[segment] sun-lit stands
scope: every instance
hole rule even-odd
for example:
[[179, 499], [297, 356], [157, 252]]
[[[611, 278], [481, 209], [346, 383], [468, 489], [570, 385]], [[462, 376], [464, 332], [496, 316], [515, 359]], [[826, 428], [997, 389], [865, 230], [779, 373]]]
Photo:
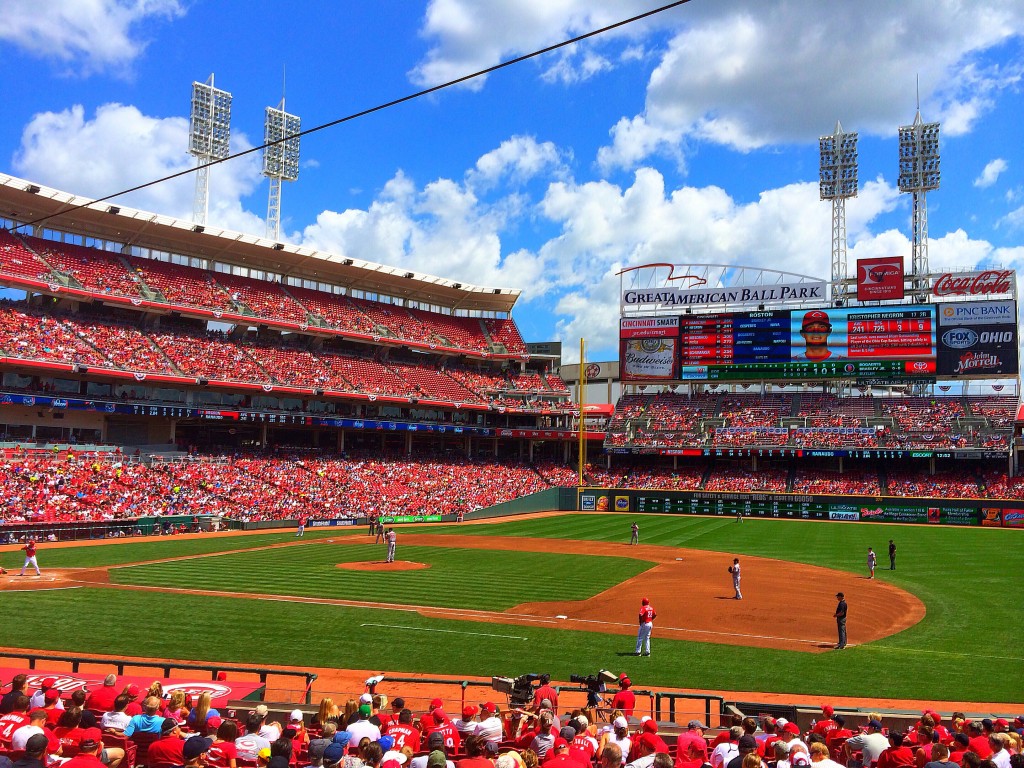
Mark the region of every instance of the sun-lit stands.
[[374, 334], [376, 324], [349, 299], [342, 295], [329, 293], [322, 291], [288, 286], [288, 291], [312, 313], [321, 317], [331, 325], [339, 329], [364, 334]]
[[790, 434], [788, 429], [777, 427], [726, 427], [715, 429], [712, 434], [712, 445], [719, 447], [783, 446], [787, 444]]
[[108, 364], [104, 357], [67, 327], [54, 317], [28, 313], [0, 304], [0, 354], [16, 358], [65, 363], [75, 363], [100, 366]]
[[227, 311], [231, 309], [230, 297], [224, 289], [214, 281], [212, 273], [196, 268], [151, 259], [136, 257], [128, 257], [128, 261], [139, 277], [149, 288], [159, 292], [168, 303], [177, 305], [204, 308], [216, 311]]
[[881, 402], [882, 413], [893, 418], [901, 431], [907, 432], [912, 431], [939, 433], [948, 433], [954, 431], [956, 418], [964, 416], [963, 405], [959, 397], [955, 398], [951, 397], [941, 398], [910, 397], [887, 399]]
[[845, 495], [849, 494], [878, 495], [882, 492], [877, 472], [861, 470], [849, 470], [842, 472], [819, 469], [808, 469], [796, 468], [791, 491], [795, 493]]
[[972, 470], [953, 470], [937, 471], [933, 476], [923, 472], [912, 472], [887, 470], [887, 487], [889, 495], [906, 496], [964, 498], [977, 498], [979, 494], [978, 478]]
[[494, 341], [503, 345], [509, 354], [522, 355], [527, 354], [527, 348], [516, 325], [511, 318], [499, 319], [490, 318], [483, 320], [488, 333]]
[[538, 462], [533, 465], [536, 470], [547, 483], [552, 486], [576, 486], [578, 483], [578, 468], [564, 464], [552, 462]]
[[458, 381], [464, 386], [479, 393], [489, 393], [507, 391], [510, 387], [508, 379], [504, 374], [494, 373], [482, 370], [464, 368], [459, 366], [450, 366], [445, 370], [452, 378]]
[[93, 292], [133, 296], [140, 296], [139, 285], [118, 255], [105, 252], [94, 248], [26, 236], [25, 243], [56, 270], [72, 277], [85, 289]]
[[1005, 433], [993, 433], [980, 436], [978, 447], [989, 450], [1004, 450], [1008, 448], [1010, 439], [1010, 434]]
[[408, 312], [422, 323], [424, 327], [428, 328], [432, 338], [448, 346], [481, 352], [490, 351], [480, 323], [480, 319], [475, 317], [465, 317], [432, 312], [419, 309], [409, 309]]
[[33, 280], [50, 280], [50, 269], [29, 250], [28, 250], [20, 239], [11, 234], [6, 230], [0, 230], [0, 273]]
[[798, 416], [805, 419], [807, 427], [855, 427], [864, 426], [864, 419], [874, 415], [874, 401], [870, 398], [839, 398], [833, 395], [810, 393], [803, 393], [800, 398]]
[[318, 356], [308, 350], [292, 347], [280, 347], [267, 344], [246, 344], [244, 348], [248, 355], [256, 361], [277, 383], [299, 387], [327, 389], [348, 389], [343, 377], [334, 375]]
[[569, 392], [568, 387], [559, 375], [549, 373], [544, 376], [547, 385], [550, 389], [556, 392]]
[[966, 398], [972, 415], [983, 417], [987, 419], [991, 427], [998, 429], [1006, 429], [1011, 427], [1015, 418], [1019, 403], [1017, 395], [1001, 395], [999, 396], [970, 396]]
[[233, 301], [239, 301], [250, 308], [257, 316], [304, 324], [308, 322], [308, 312], [289, 295], [280, 284], [267, 281], [223, 273], [215, 273], [215, 279], [228, 293]]
[[238, 345], [225, 340], [216, 333], [204, 336], [170, 332], [152, 333], [152, 339], [183, 374], [213, 380], [252, 382], [268, 382], [271, 377]]
[[668, 467], [632, 468], [623, 482], [623, 487], [635, 489], [687, 490], [699, 490], [705, 470], [704, 466], [688, 466], [675, 469]]
[[388, 365], [394, 373], [409, 383], [418, 398], [423, 398], [453, 402], [475, 402], [480, 400], [479, 396], [446, 374], [429, 368], [391, 361]]
[[511, 388], [516, 391], [540, 392], [546, 389], [540, 375], [535, 373], [527, 373], [523, 374], [514, 374], [511, 376], [512, 384]]
[[784, 415], [788, 416], [792, 405], [792, 397], [788, 395], [768, 395], [763, 397], [730, 395], [723, 400], [720, 409], [720, 414], [726, 421], [726, 426], [743, 427], [778, 427], [780, 418]]
[[399, 338], [425, 343], [437, 343], [436, 339], [428, 333], [410, 338], [401, 335], [404, 320], [409, 320], [406, 329], [419, 327], [413, 325], [408, 309], [395, 305], [355, 298], [348, 299], [357, 310], [368, 318], [374, 327], [373, 333], [379, 333], [383, 336]]
[[818, 427], [796, 428], [791, 430], [791, 441], [794, 446], [799, 447], [840, 448], [873, 448], [879, 445], [879, 432], [873, 428], [842, 426], [831, 426], [829, 427]]
[[756, 472], [740, 466], [715, 465], [705, 483], [704, 490], [717, 491], [765, 491], [782, 492], [786, 490], [788, 475], [788, 470], [767, 467], [759, 468]]
[[988, 499], [1024, 499], [1024, 476], [1009, 478], [1006, 473], [998, 470], [990, 470], [982, 472], [980, 497]]
[[345, 389], [364, 394], [401, 396], [408, 397], [416, 396], [416, 392], [412, 385], [405, 381], [384, 365], [374, 360], [335, 354], [322, 354], [321, 358], [334, 376], [340, 376], [351, 384]]
[[174, 375], [178, 373], [167, 359], [139, 329], [130, 326], [66, 319], [63, 324], [81, 338], [101, 351], [112, 363], [113, 367], [131, 371]]
[[609, 468], [589, 464], [586, 468], [585, 473], [588, 482], [597, 487], [603, 487], [607, 488], [618, 487], [622, 487], [627, 477], [628, 471], [624, 469], [615, 467]]

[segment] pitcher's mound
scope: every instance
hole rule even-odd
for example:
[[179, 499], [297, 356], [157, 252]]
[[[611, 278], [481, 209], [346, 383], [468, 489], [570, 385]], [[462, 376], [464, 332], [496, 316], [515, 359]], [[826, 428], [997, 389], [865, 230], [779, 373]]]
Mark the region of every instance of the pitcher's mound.
[[428, 564], [409, 561], [397, 561], [389, 563], [384, 561], [364, 561], [360, 562], [355, 562], [339, 563], [336, 567], [341, 569], [361, 571], [402, 571], [426, 569], [430, 567]]

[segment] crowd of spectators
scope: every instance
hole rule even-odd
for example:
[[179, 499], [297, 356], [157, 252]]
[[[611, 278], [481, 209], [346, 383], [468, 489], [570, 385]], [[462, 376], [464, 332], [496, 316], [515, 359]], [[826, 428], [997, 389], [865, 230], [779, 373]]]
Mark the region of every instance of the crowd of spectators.
[[934, 474], [915, 473], [904, 471], [888, 470], [886, 482], [888, 492], [893, 495], [906, 496], [963, 498], [977, 498], [979, 494], [978, 476], [972, 471], [964, 469], [937, 470]]
[[792, 487], [793, 493], [847, 495], [854, 494], [875, 496], [881, 494], [881, 486], [877, 472], [859, 469], [847, 470], [842, 472], [823, 469], [798, 468], [794, 472]]
[[758, 491], [785, 492], [787, 489], [789, 470], [781, 467], [768, 466], [755, 471], [746, 467], [730, 464], [716, 464], [711, 470], [704, 484], [704, 490], [715, 491], [728, 491], [749, 492]]

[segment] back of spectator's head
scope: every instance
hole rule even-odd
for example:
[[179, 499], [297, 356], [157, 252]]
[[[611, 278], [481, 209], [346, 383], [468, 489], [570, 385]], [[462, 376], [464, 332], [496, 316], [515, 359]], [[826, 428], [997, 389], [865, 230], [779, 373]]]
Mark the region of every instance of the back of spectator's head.
[[967, 727], [969, 732], [979, 735], [984, 731], [983, 726], [981, 722], [977, 721], [973, 721], [969, 723]]
[[751, 717], [746, 717], [748, 718], [744, 718], [741, 725], [745, 733], [752, 734], [756, 732], [757, 728], [757, 723], [755, 719]]
[[480, 736], [474, 735], [467, 736], [463, 742], [463, 748], [468, 758], [476, 758], [481, 757], [484, 753], [484, 746], [487, 740]]
[[370, 742], [361, 748], [361, 757], [365, 765], [371, 765], [375, 766], [379, 765], [383, 757], [383, 751], [380, 745], [376, 742]]
[[539, 676], [539, 680], [542, 685], [547, 685], [550, 681], [550, 674], [544, 673]]
[[404, 697], [397, 697], [391, 701], [392, 711], [399, 712], [405, 708]]
[[787, 759], [789, 750], [788, 745], [784, 742], [780, 741], [776, 741], [773, 745], [776, 761], [784, 761]]
[[30, 698], [23, 693], [18, 693], [13, 699], [13, 712], [27, 712], [30, 707]]
[[161, 704], [161, 700], [155, 696], [149, 696], [144, 700], [143, 707], [147, 715], [152, 715], [159, 711]]
[[433, 750], [428, 755], [426, 764], [427, 768], [446, 768], [447, 764], [447, 758], [444, 752], [439, 750]]
[[674, 762], [670, 754], [661, 752], [657, 752], [654, 757], [654, 760], [652, 764], [652, 768], [672, 768]]
[[246, 718], [245, 727], [247, 733], [258, 733], [263, 723], [263, 718], [255, 712], [251, 712]]
[[978, 754], [970, 750], [963, 753], [962, 764], [963, 768], [980, 768], [982, 761]]
[[116, 696], [113, 703], [114, 711], [120, 712], [124, 710], [131, 701], [130, 697], [126, 693], [121, 693]]
[[429, 751], [440, 750], [444, 750], [444, 735], [438, 731], [434, 731], [428, 735], [427, 746]]
[[217, 737], [220, 740], [233, 742], [238, 736], [238, 727], [235, 721], [231, 719], [222, 719], [222, 720], [216, 731]]
[[71, 729], [77, 728], [80, 724], [83, 710], [80, 708], [74, 707], [67, 709], [61, 714], [57, 724], [59, 727]]
[[838, 728], [841, 729], [845, 726], [846, 721], [844, 716], [840, 714], [835, 714], [833, 720], [837, 725]]
[[411, 710], [405, 708], [400, 711], [398, 718], [398, 722], [402, 724], [411, 724], [413, 721], [413, 714]]
[[812, 758], [819, 757], [827, 760], [830, 756], [829, 748], [822, 742], [816, 742], [809, 745], [809, 753]]
[[293, 748], [292, 739], [283, 736], [272, 742], [270, 746], [271, 750], [271, 756], [283, 756], [290, 759]]
[[541, 729], [546, 732], [550, 730], [554, 721], [554, 714], [549, 710], [542, 710], [539, 716], [539, 720]]
[[752, 752], [756, 752], [758, 746], [755, 738], [750, 734], [743, 734], [738, 741], [738, 747], [740, 754], [744, 754]]
[[948, 757], [950, 753], [949, 748], [940, 742], [932, 745], [931, 755], [933, 761], [941, 761]]
[[601, 762], [607, 766], [617, 766], [621, 765], [622, 757], [621, 749], [618, 744], [608, 743], [602, 751], [601, 756]]
[[25, 750], [25, 755], [38, 758], [44, 754], [47, 749], [48, 743], [47, 737], [44, 734], [38, 733], [29, 737], [26, 743]]
[[901, 747], [905, 739], [905, 734], [898, 730], [890, 730], [888, 734], [888, 738], [892, 744], [896, 747]]
[[755, 752], [744, 755], [741, 764], [742, 768], [761, 768], [761, 759]]
[[324, 722], [321, 732], [321, 738], [330, 741], [337, 731], [337, 723], [333, 721]]
[[732, 725], [729, 730], [729, 741], [738, 741], [744, 734], [743, 729], [741, 725]]
[[20, 673], [12, 677], [11, 686], [12, 691], [23, 691], [27, 682], [27, 675]]

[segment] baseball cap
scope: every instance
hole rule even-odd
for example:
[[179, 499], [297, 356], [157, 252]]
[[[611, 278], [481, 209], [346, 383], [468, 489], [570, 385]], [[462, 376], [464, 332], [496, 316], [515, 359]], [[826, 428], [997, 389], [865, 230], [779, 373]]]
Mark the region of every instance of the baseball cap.
[[438, 731], [434, 731], [428, 735], [428, 739], [427, 740], [428, 746], [435, 748], [443, 746], [444, 741], [444, 737], [442, 733]]
[[389, 762], [393, 762], [401, 767], [407, 760], [406, 756], [401, 752], [392, 750], [388, 750], [383, 756], [382, 761], [382, 768]]
[[956, 733], [954, 736], [954, 741], [964, 746], [968, 746], [970, 742], [970, 738], [967, 734], [963, 733]]
[[361, 704], [359, 707], [359, 714], [369, 716], [372, 710], [371, 705], [367, 704]]
[[54, 677], [46, 677], [41, 681], [40, 686], [42, 688], [49, 688], [55, 685], [58, 680]]
[[137, 685], [129, 684], [125, 689], [127, 694], [131, 697], [136, 697], [140, 694], [140, 689]]
[[994, 721], [994, 725], [999, 725], [1005, 727], [1009, 727], [1009, 721], [1003, 718], [999, 718]]
[[740, 738], [738, 744], [739, 749], [757, 749], [757, 741], [755, 737], [746, 733], [745, 735]]
[[447, 759], [445, 753], [440, 750], [432, 750], [427, 757], [427, 768], [446, 768], [447, 764]]
[[383, 752], [387, 752], [391, 750], [395, 744], [395, 740], [393, 736], [385, 734], [381, 736], [378, 742]]
[[837, 592], [835, 596], [842, 599], [844, 598], [844, 593], [842, 592]]
[[806, 328], [811, 325], [822, 324], [831, 329], [831, 323], [828, 314], [821, 310], [812, 310], [805, 313], [802, 323], [802, 328]]
[[323, 753], [322, 759], [325, 764], [333, 764], [339, 762], [344, 758], [345, 752], [345, 747], [337, 742], [333, 742], [327, 746]]
[[613, 727], [623, 729], [628, 728], [628, 721], [623, 716], [619, 716], [614, 719], [613, 723]]
[[266, 717], [269, 712], [269, 707], [265, 704], [260, 704], [255, 707], [254, 713], [262, 717]]
[[468, 705], [463, 708], [462, 713], [464, 718], [470, 718], [476, 715], [479, 710], [476, 706], [472, 705]]
[[553, 749], [568, 748], [568, 741], [564, 738], [560, 737], [555, 739], [553, 745]]
[[630, 678], [624, 673], [619, 676], [619, 683], [624, 687], [629, 687], [632, 683]]
[[173, 730], [179, 725], [176, 719], [172, 718], [164, 718], [161, 724], [161, 733], [168, 733]]
[[436, 724], [440, 724], [445, 722], [447, 718], [446, 714], [444, 713], [443, 709], [438, 708], [433, 710], [432, 716]]
[[687, 724], [687, 728], [698, 728], [706, 730], [706, 726], [698, 719], [691, 719]]
[[550, 709], [552, 706], [550, 699], [546, 698], [541, 700], [540, 705], [542, 709]]
[[882, 728], [882, 723], [878, 720], [873, 719], [867, 723], [867, 727], [871, 728], [880, 729]]
[[50, 688], [45, 691], [44, 697], [45, 702], [52, 702], [57, 700], [60, 696], [60, 691], [55, 688]]
[[496, 705], [492, 702], [484, 702], [481, 706], [482, 711], [493, 714], [497, 711]]
[[303, 720], [303, 714], [301, 710], [297, 709], [293, 709], [290, 714], [290, 722], [298, 722]]
[[809, 756], [801, 752], [799, 752], [791, 757], [790, 762], [792, 766], [810, 766], [811, 762]]
[[788, 719], [780, 717], [776, 719], [776, 724], [778, 728], [782, 728], [789, 723]]
[[661, 740], [652, 733], [643, 733], [640, 738], [640, 743], [652, 750], [656, 752], [661, 744]]
[[372, 704], [372, 695], [368, 693], [364, 693], [359, 697], [359, 701], [362, 705], [362, 703]]
[[271, 751], [269, 747], [266, 747], [259, 750], [257, 754], [257, 757], [264, 760], [269, 760], [271, 756]]
[[25, 751], [28, 753], [38, 753], [45, 752], [48, 746], [48, 740], [46, 736], [40, 732], [31, 736], [27, 741], [25, 747]]
[[642, 605], [648, 605], [650, 602], [648, 598], [647, 597], [643, 597], [641, 601]]
[[784, 726], [783, 731], [790, 734], [799, 735], [800, 733], [800, 729], [795, 723], [789, 722]]
[[485, 742], [484, 748], [489, 757], [493, 755], [496, 756], [500, 751], [500, 747], [498, 743], [493, 741], [488, 741]]
[[381, 768], [401, 768], [402, 763], [395, 759], [382, 759]]
[[589, 720], [585, 715], [581, 714], [575, 718], [575, 722], [578, 724], [577, 733], [581, 730], [585, 730], [589, 725]]
[[834, 714], [834, 709], [831, 705], [827, 704], [823, 704], [821, 707], [823, 714], [830, 717]]
[[429, 707], [430, 709], [434, 709], [443, 707], [443, 701], [439, 698], [435, 698], [430, 701]]
[[343, 749], [349, 742], [352, 734], [346, 730], [336, 732], [332, 740], [332, 743], [340, 745]]
[[566, 725], [562, 727], [559, 732], [559, 736], [567, 741], [570, 741], [575, 738], [576, 734], [576, 730], [571, 726]]
[[656, 721], [652, 719], [649, 719], [642, 723], [642, 731], [649, 733], [658, 733], [658, 726]]
[[80, 738], [79, 745], [80, 750], [88, 751], [97, 748], [103, 736], [99, 728], [91, 728], [83, 730]]
[[183, 756], [186, 761], [193, 759], [209, 751], [210, 747], [213, 743], [212, 739], [196, 735], [198, 736], [193, 736], [186, 740], [183, 746]]
[[215, 730], [219, 728], [223, 721], [221, 717], [217, 716], [207, 717], [207, 728], [210, 729]]

